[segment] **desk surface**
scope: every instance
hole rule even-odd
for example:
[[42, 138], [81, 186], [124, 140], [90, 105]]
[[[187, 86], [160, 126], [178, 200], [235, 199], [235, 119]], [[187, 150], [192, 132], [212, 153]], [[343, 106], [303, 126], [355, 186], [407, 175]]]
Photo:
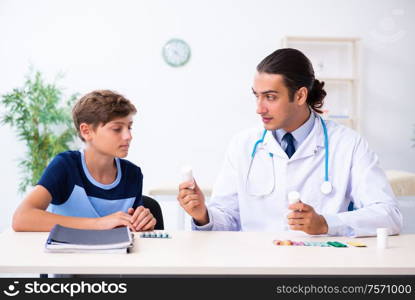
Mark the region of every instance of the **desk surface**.
[[[144, 239], [135, 234], [135, 241], [132, 254], [108, 254], [50, 253], [44, 252], [44, 245], [48, 233], [16, 233], [12, 231], [7, 231], [0, 234], [1, 253], [0, 258], [0, 273], [44, 273], [67, 274], [135, 274], [150, 275], [154, 274], [169, 275], [209, 275], [232, 274], [269, 275], [308, 274], [314, 275], [323, 274], [358, 275], [415, 274], [415, 235], [389, 236], [389, 249], [376, 249], [376, 238], [363, 238], [355, 239], [340, 237], [301, 237], [286, 233], [220, 232], [170, 232], [172, 239]], [[275, 239], [285, 239], [287, 238], [298, 241], [338, 241], [345, 242], [354, 240], [368, 244], [368, 248], [345, 248], [294, 246], [276, 246], [271, 242]]]

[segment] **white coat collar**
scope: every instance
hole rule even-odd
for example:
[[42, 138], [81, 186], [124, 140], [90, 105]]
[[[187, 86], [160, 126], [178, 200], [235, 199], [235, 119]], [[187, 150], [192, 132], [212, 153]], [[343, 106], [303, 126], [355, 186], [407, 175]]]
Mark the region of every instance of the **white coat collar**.
[[317, 153], [319, 147], [324, 148], [324, 133], [323, 128], [321, 122], [320, 116], [313, 112], [315, 115], [315, 119], [313, 128], [309, 134], [304, 141], [296, 151], [290, 159], [289, 159], [287, 155], [280, 145], [273, 136], [271, 131], [267, 131], [264, 139], [263, 146], [270, 152], [282, 158], [293, 161], [294, 160], [307, 157], [313, 155]]

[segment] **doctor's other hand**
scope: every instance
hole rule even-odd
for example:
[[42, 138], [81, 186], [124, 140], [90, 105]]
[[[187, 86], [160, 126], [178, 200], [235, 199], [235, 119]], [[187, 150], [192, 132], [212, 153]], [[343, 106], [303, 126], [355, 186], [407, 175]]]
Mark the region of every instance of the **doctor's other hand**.
[[289, 209], [293, 211], [287, 215], [288, 223], [291, 230], [295, 230], [302, 231], [308, 234], [314, 235], [325, 234], [328, 232], [328, 226], [326, 221], [324, 217], [317, 214], [312, 206], [300, 202], [293, 204], [289, 205]]
[[[202, 192], [197, 184], [195, 180], [192, 182], [184, 182], [179, 185], [179, 193], [177, 197], [181, 207], [193, 218], [196, 224], [200, 226], [205, 225], [209, 223], [209, 219], [207, 209], [205, 203], [205, 198]], [[193, 186], [195, 187], [192, 190], [191, 187]]]
[[131, 221], [130, 219], [131, 224], [130, 227], [134, 231], [150, 231], [154, 230], [155, 224], [156, 226], [157, 221], [152, 214], [149, 209], [142, 206], [138, 206], [134, 211], [134, 208], [129, 208], [128, 210], [128, 214], [132, 216]]

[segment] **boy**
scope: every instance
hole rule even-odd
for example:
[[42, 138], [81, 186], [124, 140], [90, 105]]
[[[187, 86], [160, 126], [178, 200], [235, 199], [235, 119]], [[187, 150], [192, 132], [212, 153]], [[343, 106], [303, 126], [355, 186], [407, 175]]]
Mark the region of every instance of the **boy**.
[[[58, 154], [47, 167], [38, 183], [19, 206], [14, 214], [12, 226], [15, 231], [50, 231], [55, 224], [82, 229], [110, 229], [120, 226], [127, 226], [134, 231], [153, 230], [156, 222], [150, 211], [142, 206], [142, 182], [143, 178], [140, 168], [123, 158], [127, 156], [130, 143], [132, 138], [131, 129], [133, 116], [136, 112], [134, 105], [121, 95], [108, 90], [97, 90], [83, 96], [75, 105], [72, 112], [74, 124], [81, 139], [85, 144], [85, 148], [80, 151], [68, 151]], [[50, 211], [45, 211], [50, 204]]]

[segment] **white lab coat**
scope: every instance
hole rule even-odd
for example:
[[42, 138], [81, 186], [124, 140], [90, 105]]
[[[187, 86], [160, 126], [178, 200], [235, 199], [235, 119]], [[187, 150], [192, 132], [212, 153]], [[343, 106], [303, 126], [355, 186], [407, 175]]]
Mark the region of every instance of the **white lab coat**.
[[[301, 201], [312, 206], [317, 213], [323, 215], [328, 225], [330, 235], [353, 236], [367, 236], [376, 235], [376, 228], [383, 227], [389, 228], [390, 234], [398, 234], [402, 227], [402, 217], [395, 197], [383, 171], [378, 165], [378, 156], [369, 149], [367, 142], [353, 130], [331, 121], [326, 121], [329, 140], [329, 179], [333, 186], [333, 190], [329, 195], [325, 195], [319, 190], [324, 178], [324, 134], [320, 119], [316, 117], [313, 129], [290, 159], [268, 130], [263, 143], [259, 145], [250, 174], [250, 190], [254, 187], [266, 191], [272, 191], [269, 195], [261, 197], [247, 194], [247, 175], [254, 143], [262, 137], [263, 129], [259, 128], [243, 132], [235, 137], [231, 142], [221, 171], [213, 189], [212, 196], [208, 204], [209, 224], [202, 226], [191, 225], [194, 230], [273, 231], [289, 230], [286, 217], [288, 210], [287, 194], [291, 191], [298, 191], [301, 196]], [[351, 200], [354, 204], [355, 211], [347, 211]], [[269, 156], [269, 152], [273, 154], [273, 166]]]

